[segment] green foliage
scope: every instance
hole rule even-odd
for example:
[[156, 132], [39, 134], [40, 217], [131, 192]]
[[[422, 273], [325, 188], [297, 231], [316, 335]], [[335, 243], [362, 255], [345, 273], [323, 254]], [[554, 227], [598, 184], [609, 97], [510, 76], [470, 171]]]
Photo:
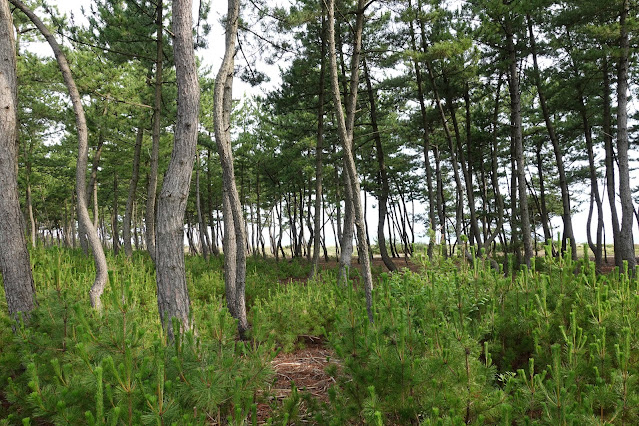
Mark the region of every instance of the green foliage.
[[270, 291], [267, 299], [257, 299], [252, 309], [253, 337], [259, 341], [273, 339], [286, 351], [291, 351], [302, 342], [304, 337], [325, 337], [327, 330], [331, 329], [336, 319], [337, 307], [342, 299], [343, 290], [336, 286], [335, 280], [327, 283], [320, 278], [308, 282], [304, 285], [300, 285], [293, 282]]
[[236, 324], [224, 307], [222, 258], [186, 257], [196, 333], [184, 331], [168, 346], [158, 320], [153, 271], [146, 256], [136, 253], [130, 261], [122, 257], [111, 258], [110, 285], [104, 295], [104, 312], [91, 311], [86, 292], [92, 273], [91, 261], [75, 251], [36, 248], [32, 253], [40, 303], [27, 326], [19, 325], [14, 333], [3, 309], [0, 339], [1, 424], [32, 423], [75, 424], [207, 424], [214, 422], [241, 424], [257, 420], [257, 403], [268, 401], [269, 363], [277, 348], [291, 352], [309, 336], [321, 337], [336, 354], [327, 372], [335, 379], [325, 403], [295, 388], [285, 400], [271, 403], [273, 424], [293, 424], [311, 419], [318, 424], [512, 424], [633, 423], [639, 414], [637, 343], [638, 280], [629, 277], [626, 270], [598, 276], [587, 257], [576, 262], [569, 256], [554, 258], [548, 245], [546, 258], [535, 260], [531, 269], [504, 275], [478, 258], [469, 265], [453, 258], [421, 259], [422, 271], [381, 274], [374, 291], [375, 323], [368, 322], [363, 294], [352, 285], [338, 286], [335, 271], [326, 271], [310, 281], [279, 278], [289, 273], [303, 273], [306, 264], [250, 259], [246, 285], [252, 302], [247, 305], [252, 326], [251, 342], [237, 341]]
[[198, 325], [196, 332], [186, 331], [178, 335], [173, 343], [168, 345], [159, 322], [154, 293], [154, 275], [147, 266], [148, 258], [136, 256], [131, 263], [120, 258], [109, 263], [118, 269], [110, 272], [110, 287], [103, 297], [104, 310], [100, 313], [91, 309], [85, 294], [90, 282], [82, 271], [91, 260], [68, 252], [38, 250], [34, 253], [36, 282], [40, 284], [39, 305], [33, 314], [29, 326], [20, 326], [14, 336], [8, 327], [3, 327], [0, 380], [3, 384], [3, 396], [9, 404], [0, 414], [12, 424], [28, 417], [39, 422], [59, 424], [208, 424], [213, 418], [239, 424], [250, 416], [259, 393], [270, 376], [268, 362], [272, 356], [271, 344], [252, 345], [236, 340], [236, 323], [223, 307], [221, 295], [215, 293], [203, 303], [196, 300], [193, 314]]

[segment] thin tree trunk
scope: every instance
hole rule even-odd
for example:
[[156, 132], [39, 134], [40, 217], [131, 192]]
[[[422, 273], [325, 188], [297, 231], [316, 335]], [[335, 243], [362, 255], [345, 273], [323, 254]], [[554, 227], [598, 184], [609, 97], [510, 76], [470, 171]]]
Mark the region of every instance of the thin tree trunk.
[[375, 140], [381, 190], [379, 198], [377, 235], [380, 254], [385, 265], [390, 271], [396, 271], [397, 267], [388, 254], [384, 232], [384, 227], [386, 219], [388, 196], [390, 192], [382, 144], [377, 121], [377, 114], [375, 101], [375, 97], [366, 60], [363, 59], [364, 74], [370, 107], [370, 114], [374, 140]]
[[517, 56], [511, 19], [507, 18], [505, 26], [507, 47], [509, 63], [509, 71], [510, 75], [509, 84], [511, 104], [511, 134], [514, 144], [514, 157], [516, 162], [518, 186], [520, 221], [521, 220], [522, 239], [524, 248], [524, 260], [529, 269], [533, 255], [531, 236], [531, 231], [526, 184], [524, 151], [523, 144], [521, 109], [519, 78], [517, 67]]
[[118, 183], [117, 172], [114, 172], [113, 192], [112, 227], [112, 238], [114, 254], [116, 256], [118, 255], [120, 248], [119, 238], [118, 223]]
[[192, 6], [191, 0], [174, 0], [172, 4], [172, 28], [174, 36], [173, 48], [176, 66], [177, 92], [177, 121], [175, 126], [174, 147], [158, 200], [157, 213], [156, 246], [156, 275], [158, 299], [158, 308], [163, 326], [171, 341], [174, 335], [173, 319], [177, 320], [183, 329], [192, 328], [190, 316], [190, 303], [186, 280], [184, 262], [184, 217], [188, 196], [196, 150], [199, 109], [199, 88], [193, 43], [191, 16]]
[[35, 289], [27, 247], [22, 224], [17, 178], [18, 170], [17, 86], [16, 53], [12, 15], [7, 1], [3, 0], [0, 3], [0, 74], [3, 78], [0, 82], [0, 194], [0, 215], [2, 222], [0, 229], [0, 266], [9, 315], [12, 320], [17, 321], [23, 320], [27, 322], [36, 304]]
[[[235, 43], [239, 21], [239, 0], [229, 0], [226, 27], [226, 44], [224, 58], [216, 78], [214, 97], [214, 111], [215, 133], [219, 155], [222, 167], [223, 189], [227, 207], [224, 211], [224, 221], [232, 220], [233, 229], [226, 227], [225, 236], [228, 240], [226, 245], [231, 253], [233, 240], [229, 237], [231, 233], [235, 233], [235, 256], [225, 255], [225, 278], [227, 294], [227, 304], [233, 317], [238, 320], [238, 330], [241, 338], [245, 338], [249, 326], [246, 315], [245, 296], [245, 282], [246, 270], [244, 221], [241, 203], [235, 180], [230, 135], [230, 115], [232, 107], [232, 88], [234, 65]], [[235, 269], [235, 277], [229, 276], [228, 271]], [[235, 278], [234, 283], [229, 282], [230, 278]]]
[[155, 70], [154, 93], [154, 100], [152, 132], [152, 144], [150, 160], [150, 169], [148, 178], [147, 197], [145, 216], [146, 230], [145, 236], [146, 238], [147, 249], [153, 262], [156, 263], [156, 203], [158, 180], [158, 164], [160, 135], [162, 96], [163, 72], [163, 0], [158, 0], [156, 12], [156, 47]]
[[619, 240], [621, 234], [616, 204], [616, 189], [614, 165], [614, 156], [611, 117], [612, 116], [610, 99], [611, 95], [611, 84], [609, 74], [609, 66], [607, 58], [604, 58], [603, 69], [603, 136], [605, 148], [606, 183], [611, 216], [611, 222], [613, 234], [613, 238], [615, 265], [621, 268], [622, 264], [622, 251], [620, 250], [621, 244]]
[[325, 15], [324, 4], [322, 1], [321, 6], [322, 13], [320, 71], [319, 78], [317, 118], [318, 119], [317, 132], [316, 157], [315, 171], [316, 175], [315, 190], [314, 222], [313, 226], [314, 230], [313, 237], [313, 256], [310, 277], [314, 277], [318, 272], [319, 265], [320, 235], [321, 212], [323, 192], [323, 161], [324, 117], [325, 87], [325, 67], [326, 45], [326, 20]]
[[366, 299], [368, 318], [373, 323], [372, 298], [372, 278], [365, 233], [363, 212], [360, 199], [360, 185], [352, 151], [353, 145], [353, 132], [359, 75], [359, 64], [366, 0], [358, 0], [356, 15], [356, 24], [354, 33], [353, 50], [351, 61], [351, 73], [349, 97], [346, 102], [346, 119], [342, 108], [337, 69], [337, 61], [335, 41], [335, 0], [329, 0], [328, 7], [328, 25], [330, 69], [333, 98], [335, 106], [339, 133], [342, 144], [351, 194], [358, 239], [358, 250], [362, 255], [362, 274]]
[[32, 247], [35, 248], [36, 246], [36, 223], [33, 208], [33, 203], [31, 189], [32, 161], [33, 142], [28, 144], [27, 158], [25, 166], [26, 170], [26, 201], [29, 218], [30, 230], [30, 234], [29, 232]]
[[206, 224], [202, 213], [200, 191], [200, 165], [199, 152], [196, 151], [196, 162], [197, 160], [196, 169], [196, 206], [199, 231], [203, 257], [208, 260], [209, 256], [208, 234]]
[[[415, 57], [413, 63], [416, 79], [422, 124], [423, 136], [424, 165], [426, 172], [428, 197], [429, 201], [429, 214], [430, 230], [429, 241], [427, 254], [432, 260], [437, 224], [435, 206], [436, 196], [433, 189], [432, 176], [432, 170], [430, 162], [430, 139], [429, 124], [427, 115], [423, 85], [423, 79], [419, 63]], [[416, 37], [412, 18], [409, 25], [412, 49], [417, 52]], [[409, 8], [412, 7], [410, 0], [408, 3]], [[419, 15], [416, 11], [416, 19], [419, 19]], [[417, 1], [420, 8], [421, 8], [421, 2]]]
[[88, 242], [93, 253], [96, 270], [96, 276], [90, 294], [92, 306], [99, 310], [101, 306], [100, 297], [108, 279], [106, 259], [96, 229], [91, 222], [88, 214], [86, 198], [86, 176], [88, 147], [87, 126], [80, 95], [74, 81], [65, 55], [51, 33], [37, 16], [19, 0], [9, 0], [12, 4], [22, 11], [34, 24], [43, 35], [51, 47], [54, 53], [70, 96], [75, 114], [78, 137], [78, 157], [76, 165], [76, 190], [78, 207], [77, 208], [79, 220], [88, 236]]
[[139, 174], [140, 156], [144, 130], [142, 126], [140, 126], [137, 132], [134, 150], [133, 167], [125, 211], [123, 227], [123, 233], [124, 249], [125, 253], [128, 258], [132, 257], [131, 234], [131, 227], [133, 208], [136, 196], [137, 186], [139, 178]]
[[547, 130], [552, 143], [556, 161], [563, 206], [562, 218], [564, 225], [564, 242], [561, 247], [564, 251], [566, 247], [565, 240], [569, 240], [572, 251], [571, 255], [574, 261], [577, 259], [577, 247], [572, 225], [570, 197], [561, 148], [551, 119], [550, 114], [542, 84], [537, 58], [536, 45], [532, 22], [528, 14], [527, 19], [530, 42], [533, 61], [534, 77], [539, 99]]
[[540, 138], [537, 145], [536, 155], [540, 194], [540, 206], [541, 222], [544, 234], [544, 242], [547, 243], [552, 242], [553, 235], [551, 234], [549, 216], [547, 207], [545, 185], [543, 169], [544, 170], [542, 151], [543, 142]]

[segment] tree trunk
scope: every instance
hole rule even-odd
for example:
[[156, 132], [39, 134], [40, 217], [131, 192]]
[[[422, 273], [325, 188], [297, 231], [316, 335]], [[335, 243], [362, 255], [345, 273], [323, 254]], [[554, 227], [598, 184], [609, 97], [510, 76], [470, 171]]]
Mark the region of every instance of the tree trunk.
[[509, 87], [511, 103], [511, 137], [514, 143], [514, 156], [517, 168], [516, 170], [517, 174], [519, 202], [519, 209], [521, 224], [522, 238], [524, 249], [524, 260], [529, 269], [533, 255], [531, 236], [531, 231], [526, 184], [525, 168], [520, 97], [519, 76], [517, 68], [517, 56], [511, 19], [507, 17], [505, 26], [510, 78], [509, 79]]
[[143, 139], [143, 127], [140, 126], [137, 132], [134, 150], [133, 167], [125, 211], [123, 227], [123, 237], [125, 254], [129, 259], [132, 255], [131, 236], [131, 227], [133, 208], [136, 196], [137, 185], [139, 178], [139, 171], [141, 147]]
[[[422, 124], [423, 136], [424, 163], [427, 181], [427, 187], [429, 202], [429, 218], [430, 226], [429, 242], [427, 251], [427, 255], [432, 259], [437, 225], [435, 206], [436, 196], [433, 189], [432, 176], [432, 169], [430, 161], [430, 132], [425, 102], [423, 83], [423, 78], [419, 64], [415, 57], [413, 63], [416, 79]], [[409, 23], [412, 50], [417, 51], [416, 37], [412, 18]], [[420, 20], [419, 13], [416, 12], [416, 19]], [[408, 3], [409, 8], [412, 7], [410, 0]], [[418, 3], [421, 9], [421, 2]]]
[[217, 227], [220, 225], [214, 221], [213, 212], [213, 192], [211, 182], [212, 182], [211, 171], [211, 151], [209, 148], [207, 151], [207, 204], [209, 217], [209, 221], [211, 229], [211, 242], [210, 247], [212, 256], [216, 256], [216, 258], [220, 254], [217, 242]]
[[319, 268], [320, 244], [321, 211], [323, 192], [322, 182], [323, 178], [323, 161], [322, 157], [323, 153], [324, 125], [325, 79], [326, 34], [326, 20], [325, 15], [324, 4], [322, 1], [321, 6], [322, 13], [320, 71], [319, 79], [317, 116], [318, 120], [317, 131], [316, 158], [316, 168], [315, 197], [313, 233], [313, 256], [310, 277], [314, 277], [317, 273]]
[[119, 238], [118, 223], [118, 183], [117, 172], [114, 171], [113, 193], [112, 224], [112, 244], [115, 256], [117, 256], [119, 252], [120, 248]]
[[543, 140], [540, 138], [537, 144], [536, 155], [539, 184], [540, 194], [540, 213], [541, 217], [540, 219], [544, 234], [544, 243], [552, 243], [552, 239], [553, 237], [550, 228], [550, 223], [546, 200], [545, 183], [543, 169], [544, 171], [542, 152]]
[[88, 241], [93, 253], [96, 270], [96, 276], [90, 294], [92, 306], [99, 310], [101, 306], [100, 297], [108, 279], [106, 259], [96, 229], [91, 222], [88, 214], [86, 196], [86, 176], [88, 148], [88, 136], [86, 121], [80, 95], [74, 81], [65, 55], [51, 33], [37, 16], [19, 0], [8, 0], [15, 6], [23, 12], [34, 24], [43, 35], [51, 47], [58, 63], [74, 109], [78, 136], [78, 157], [76, 165], [76, 179], [77, 209], [79, 220], [87, 233]]
[[160, 127], [162, 99], [163, 67], [163, 0], [158, 0], [156, 15], [156, 48], [155, 69], [153, 122], [152, 129], [152, 145], [150, 161], [150, 167], [147, 192], [147, 198], [145, 216], [146, 229], [145, 238], [146, 236], [147, 249], [153, 262], [156, 263], [156, 202], [158, 178], [158, 165], [160, 134]]
[[[568, 186], [561, 149], [551, 118], [542, 84], [537, 58], [536, 45], [533, 29], [532, 22], [528, 14], [527, 19], [531, 51], [533, 59], [534, 78], [543, 115], [548, 133], [552, 143], [556, 161], [560, 187], [561, 191], [563, 212], [562, 217], [564, 225], [564, 241], [569, 239], [571, 247], [573, 260], [577, 260], [577, 248], [572, 225], [570, 200], [570, 196]], [[562, 250], [565, 250], [566, 243], [562, 243]]]
[[26, 174], [26, 201], [29, 218], [30, 231], [29, 233], [32, 247], [35, 248], [36, 246], [36, 223], [33, 208], [33, 203], [31, 189], [32, 161], [32, 157], [33, 143], [29, 143], [27, 150], [27, 157], [25, 162]]
[[346, 119], [342, 108], [337, 69], [337, 61], [335, 41], [335, 0], [329, 0], [328, 7], [328, 26], [330, 70], [333, 98], [335, 106], [340, 139], [342, 144], [351, 194], [358, 240], [358, 250], [362, 255], [362, 276], [364, 281], [368, 318], [373, 323], [372, 298], [372, 278], [365, 233], [363, 212], [360, 199], [360, 185], [352, 150], [353, 146], [353, 132], [359, 75], [359, 64], [366, 0], [358, 0], [356, 16], [356, 24], [354, 32], [353, 51], [351, 61], [351, 73], [349, 97], [346, 102]]
[[[439, 93], [437, 88], [433, 71], [431, 66], [427, 62], [426, 66], [439, 113], [445, 133], [450, 153], [450, 160], [453, 170], [453, 174], [455, 181], [456, 197], [457, 195], [456, 210], [455, 235], [457, 240], [459, 240], [461, 232], [461, 225], [463, 210], [463, 197], [464, 187], [461, 181], [459, 174], [457, 158], [456, 158], [452, 135], [448, 126], [445, 114]], [[422, 34], [422, 38], [426, 37]], [[425, 43], [424, 39], [421, 43]]]
[[628, 270], [633, 276], [636, 263], [633, 235], [634, 208], [632, 198], [632, 192], [630, 186], [629, 161], [628, 152], [629, 147], [628, 130], [628, 98], [627, 94], [628, 90], [629, 46], [629, 37], [626, 22], [629, 12], [629, 0], [624, 0], [620, 18], [621, 38], [620, 39], [621, 49], [617, 73], [617, 155], [619, 171], [619, 190], [622, 214], [620, 233], [618, 240], [622, 259], [628, 262]]
[[17, 87], [16, 54], [12, 16], [7, 1], [3, 0], [0, 3], [0, 74], [3, 78], [0, 82], [0, 194], [0, 216], [2, 220], [0, 227], [0, 266], [9, 315], [15, 321], [23, 320], [27, 322], [36, 303], [35, 290], [27, 246], [21, 221], [22, 217], [20, 206], [17, 177], [18, 171]]
[[374, 94], [366, 60], [363, 60], [364, 73], [370, 107], [370, 114], [374, 140], [375, 140], [381, 190], [379, 198], [378, 215], [378, 226], [377, 231], [378, 243], [382, 259], [389, 271], [396, 271], [397, 267], [390, 257], [387, 250], [384, 232], [384, 227], [386, 219], [388, 198], [390, 190], [386, 168], [382, 143], [377, 122], [377, 114]]
[[191, 16], [192, 6], [191, 0], [174, 0], [172, 4], [174, 43], [173, 47], [176, 66], [177, 92], [177, 121], [175, 126], [174, 147], [158, 200], [156, 239], [157, 237], [156, 275], [158, 298], [158, 308], [163, 326], [172, 341], [175, 332], [172, 324], [173, 317], [179, 321], [182, 328], [191, 328], [189, 311], [190, 305], [184, 266], [184, 214], [188, 197], [197, 141], [199, 106], [199, 88], [193, 43]]
[[196, 169], [196, 206], [199, 231], [203, 257], [208, 261], [209, 255], [208, 233], [207, 229], [203, 214], [202, 213], [200, 191], [200, 163], [199, 152], [196, 152], [196, 162], [197, 160]]
[[486, 250], [485, 255], [490, 256], [492, 249], [492, 244], [503, 229], [504, 217], [504, 203], [503, 198], [500, 193], [498, 178], [498, 134], [499, 122], [498, 124], [500, 98], [502, 79], [502, 75], [500, 75], [498, 79], [495, 98], [495, 104], [492, 119], [492, 135], [491, 158], [491, 182], [497, 205], [498, 222], [494, 230], [486, 240], [484, 246]]
[[[227, 205], [224, 211], [224, 221], [232, 220], [233, 230], [225, 226], [225, 236], [228, 240], [224, 250], [229, 249], [229, 255], [225, 255], [225, 275], [227, 304], [233, 317], [238, 320], [238, 330], [241, 338], [245, 338], [249, 326], [246, 315], [245, 296], [245, 282], [246, 268], [244, 222], [241, 203], [235, 180], [230, 134], [230, 115], [232, 107], [232, 88], [234, 65], [235, 44], [239, 20], [239, 0], [229, 0], [226, 27], [226, 40], [225, 55], [216, 78], [214, 97], [214, 111], [215, 133], [222, 169], [223, 186], [224, 195]], [[234, 232], [235, 246], [235, 256], [230, 255], [233, 250], [233, 239], [228, 236]], [[235, 277], [230, 276], [229, 272], [235, 269]], [[234, 283], [228, 281], [235, 278]]]
[[604, 58], [603, 69], [603, 136], [605, 148], [606, 181], [608, 198], [610, 208], [614, 250], [615, 265], [622, 268], [622, 253], [620, 249], [621, 245], [619, 239], [621, 234], [616, 204], [616, 189], [614, 165], [614, 156], [611, 119], [612, 114], [611, 110], [610, 91], [611, 84], [609, 74], [609, 67], [607, 58]]

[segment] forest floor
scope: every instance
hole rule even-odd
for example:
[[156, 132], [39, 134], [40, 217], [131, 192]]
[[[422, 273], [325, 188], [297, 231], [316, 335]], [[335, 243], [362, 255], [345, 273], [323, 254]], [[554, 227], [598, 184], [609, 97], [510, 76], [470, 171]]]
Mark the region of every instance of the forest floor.
[[[270, 363], [275, 373], [275, 379], [269, 388], [265, 392], [269, 399], [269, 403], [258, 403], [257, 412], [258, 424], [266, 424], [267, 420], [272, 417], [274, 406], [281, 406], [286, 398], [290, 397], [293, 391], [292, 387], [293, 383], [300, 393], [307, 393], [319, 403], [329, 403], [328, 389], [336, 381], [325, 371], [329, 364], [339, 364], [334, 355], [333, 351], [326, 345], [322, 339], [307, 335], [305, 346], [297, 349], [291, 353], [280, 352]], [[300, 403], [300, 415], [304, 419], [305, 403]]]

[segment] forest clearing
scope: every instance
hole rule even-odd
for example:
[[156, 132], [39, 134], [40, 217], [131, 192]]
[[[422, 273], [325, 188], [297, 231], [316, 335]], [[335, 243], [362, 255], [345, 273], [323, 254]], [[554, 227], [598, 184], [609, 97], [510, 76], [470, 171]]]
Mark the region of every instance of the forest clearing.
[[639, 274], [635, 236], [639, 227], [639, 189], [631, 186], [637, 176], [639, 3], [635, 0], [260, 0], [220, 2], [183, 0], [0, 0], [0, 399], [0, 425], [26, 425], [286, 425], [639, 424]]

